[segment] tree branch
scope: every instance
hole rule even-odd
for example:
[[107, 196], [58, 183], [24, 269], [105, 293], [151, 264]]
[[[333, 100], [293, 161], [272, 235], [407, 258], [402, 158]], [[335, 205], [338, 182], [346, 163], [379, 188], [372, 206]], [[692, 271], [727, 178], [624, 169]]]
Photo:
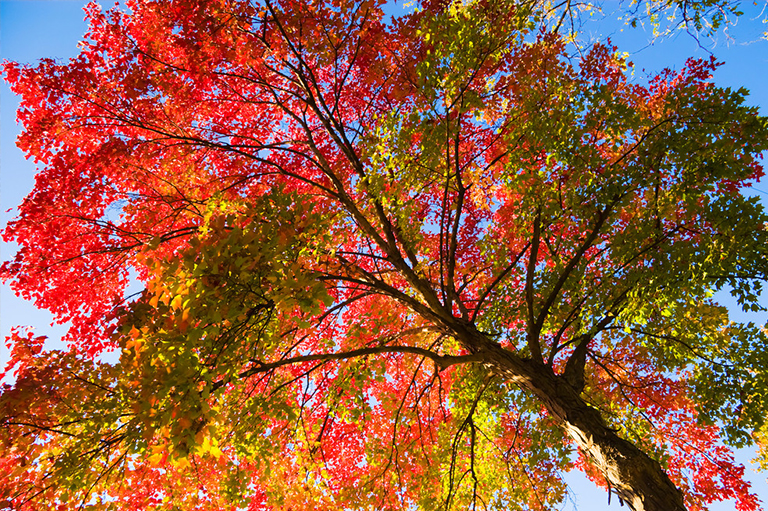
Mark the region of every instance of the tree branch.
[[[451, 366], [461, 364], [484, 361], [484, 356], [478, 353], [460, 356], [440, 355], [432, 351], [422, 348], [410, 346], [377, 346], [348, 351], [347, 352], [311, 354], [288, 358], [273, 362], [254, 361], [257, 365], [238, 374], [239, 378], [244, 379], [256, 374], [271, 371], [280, 367], [314, 361], [326, 362], [343, 360], [377, 354], [388, 353], [405, 353], [417, 355], [432, 360], [441, 371]], [[213, 384], [213, 391], [225, 385], [226, 381], [222, 380]]]

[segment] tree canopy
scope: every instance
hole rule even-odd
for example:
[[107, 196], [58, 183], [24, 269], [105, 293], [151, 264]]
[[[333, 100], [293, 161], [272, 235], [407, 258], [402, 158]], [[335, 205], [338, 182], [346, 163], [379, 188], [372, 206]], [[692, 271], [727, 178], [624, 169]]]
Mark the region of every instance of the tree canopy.
[[[43, 350], [44, 339], [20, 327], [8, 341], [12, 351], [0, 397], [0, 508], [27, 511], [42, 509], [208, 510], [263, 509], [557, 509], [567, 490], [561, 474], [577, 467], [635, 511], [701, 510], [714, 501], [735, 497], [739, 511], [760, 509], [728, 446], [768, 445], [768, 332], [764, 326], [732, 321], [714, 293], [727, 289], [746, 310], [765, 311], [758, 298], [768, 274], [768, 213], [739, 190], [762, 177], [761, 153], [768, 148], [768, 121], [745, 103], [746, 91], [719, 88], [710, 81], [716, 59], [692, 60], [645, 82], [630, 78], [630, 64], [608, 41], [574, 45], [577, 5], [515, 0], [424, 1], [402, 16], [390, 16], [381, 0], [182, 0], [128, 2], [126, 10], [87, 7], [90, 28], [80, 54], [69, 62], [4, 63], [4, 77], [21, 97], [19, 146], [40, 165], [34, 189], [2, 234], [21, 248], [0, 270], [16, 291], [70, 324], [66, 351]], [[688, 28], [715, 29], [736, 12], [729, 1], [641, 2], [636, 8], [652, 16], [675, 8]]]

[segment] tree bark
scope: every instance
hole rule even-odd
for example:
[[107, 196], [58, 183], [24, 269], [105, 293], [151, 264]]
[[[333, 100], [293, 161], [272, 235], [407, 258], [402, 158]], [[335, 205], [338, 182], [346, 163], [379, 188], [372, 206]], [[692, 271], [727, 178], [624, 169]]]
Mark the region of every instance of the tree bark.
[[544, 363], [521, 357], [501, 347], [470, 325], [455, 325], [456, 333], [463, 344], [474, 351], [485, 353], [485, 363], [490, 369], [535, 394], [543, 403], [550, 414], [561, 421], [576, 445], [588, 455], [591, 461], [603, 474], [615, 494], [634, 511], [686, 511], [683, 494], [672, 482], [660, 464], [630, 442], [618, 436], [615, 430], [607, 426], [599, 411], [587, 404], [576, 389]]

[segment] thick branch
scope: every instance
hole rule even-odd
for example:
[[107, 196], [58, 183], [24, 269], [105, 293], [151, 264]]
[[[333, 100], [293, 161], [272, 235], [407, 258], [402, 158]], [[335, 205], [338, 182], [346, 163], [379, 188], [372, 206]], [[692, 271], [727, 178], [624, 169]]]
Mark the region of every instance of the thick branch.
[[528, 312], [528, 337], [527, 342], [533, 358], [538, 361], [543, 361], [542, 352], [539, 340], [539, 329], [535, 328], [536, 323], [534, 305], [534, 284], [535, 268], [537, 263], [538, 251], [541, 235], [541, 213], [538, 211], [534, 221], [533, 232], [531, 243], [531, 252], [529, 258], [526, 277], [525, 293]]
[[[377, 346], [344, 352], [332, 353], [319, 353], [287, 358], [272, 362], [254, 361], [257, 365], [238, 374], [239, 378], [244, 379], [256, 374], [267, 372], [284, 366], [314, 361], [325, 362], [349, 359], [383, 353], [407, 353], [417, 355], [432, 360], [440, 371], [454, 365], [479, 362], [484, 358], [479, 354], [474, 354], [461, 356], [441, 355], [424, 348], [409, 346]], [[213, 390], [220, 388], [227, 383], [223, 380], [214, 383]]]
[[560, 421], [577, 446], [585, 452], [593, 464], [597, 467], [620, 498], [634, 511], [685, 511], [682, 493], [671, 481], [659, 464], [633, 444], [618, 436], [616, 432], [605, 423], [599, 411], [587, 404], [580, 396], [578, 391], [562, 377], [555, 374], [552, 368], [539, 361], [523, 358], [490, 340], [472, 325], [457, 322], [455, 326], [457, 339], [474, 352], [483, 355], [483, 362], [490, 370], [534, 394], [545, 406], [551, 416]]

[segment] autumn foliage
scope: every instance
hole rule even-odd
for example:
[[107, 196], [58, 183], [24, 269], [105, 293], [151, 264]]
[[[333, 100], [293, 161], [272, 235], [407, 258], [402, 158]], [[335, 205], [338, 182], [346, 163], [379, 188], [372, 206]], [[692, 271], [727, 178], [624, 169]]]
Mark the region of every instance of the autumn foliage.
[[744, 103], [745, 92], [717, 88], [709, 80], [718, 63], [695, 59], [644, 82], [629, 78], [628, 64], [609, 43], [585, 46], [577, 59], [560, 23], [567, 12], [529, 1], [424, 2], [399, 17], [378, 0], [130, 1], [125, 11], [87, 7], [90, 29], [79, 56], [68, 63], [4, 64], [4, 77], [22, 98], [20, 147], [40, 165], [36, 185], [2, 235], [21, 248], [0, 270], [15, 291], [70, 323], [66, 351], [44, 351], [43, 339], [19, 328], [8, 341], [12, 351], [0, 400], [0, 507], [24, 511], [43, 509], [207, 510], [244, 509], [557, 509], [567, 493], [561, 473], [578, 467], [635, 510], [700, 510], [713, 501], [735, 497], [739, 511], [760, 509], [728, 445], [743, 446], [768, 435], [768, 337], [758, 325], [733, 323], [712, 294], [727, 288], [746, 309], [760, 310], [759, 291], [768, 274], [768, 214], [738, 190], [763, 176], [759, 155], [768, 147], [767, 121]]

